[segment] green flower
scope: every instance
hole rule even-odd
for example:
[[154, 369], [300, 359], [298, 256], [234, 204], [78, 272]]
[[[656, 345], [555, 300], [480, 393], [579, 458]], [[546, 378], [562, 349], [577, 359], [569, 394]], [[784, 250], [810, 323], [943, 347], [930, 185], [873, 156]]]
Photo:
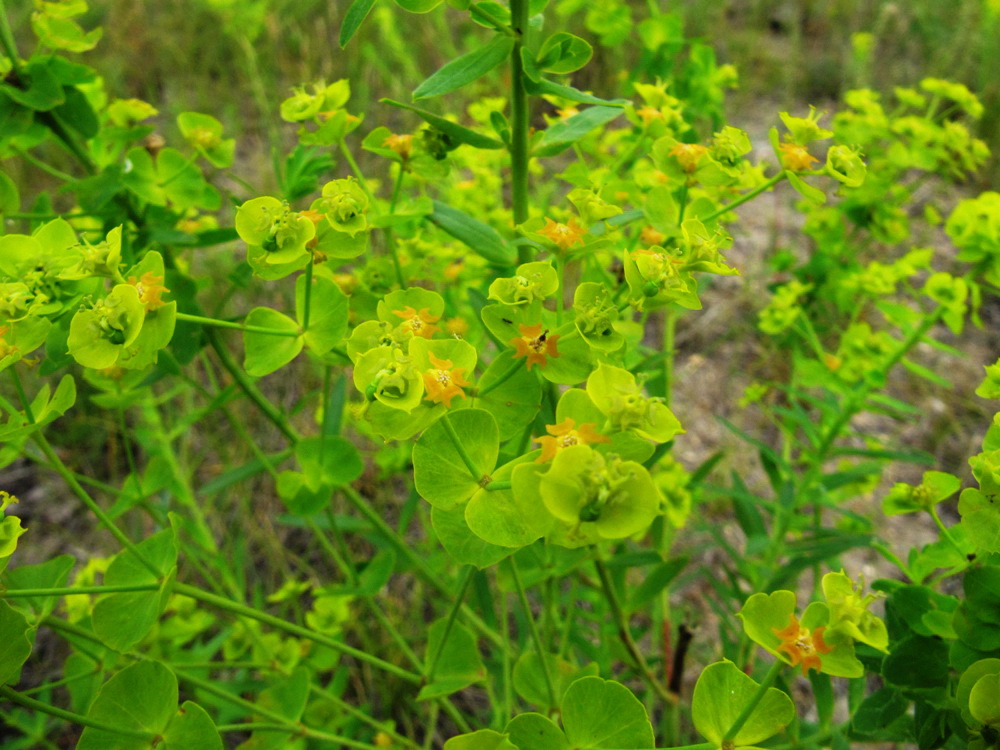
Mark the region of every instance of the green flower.
[[550, 513], [570, 527], [565, 539], [575, 544], [595, 542], [604, 539], [624, 538], [645, 530], [660, 511], [661, 497], [647, 470], [640, 463], [604, 456], [587, 445], [577, 445], [562, 449], [553, 460], [550, 469], [539, 478], [539, 489], [543, 502]]
[[81, 366], [97, 369], [102, 369], [114, 365], [127, 347], [131, 346], [139, 336], [145, 317], [145, 308], [136, 287], [128, 284], [117, 284], [107, 297], [96, 302], [91, 308], [78, 310], [71, 321], [68, 341], [68, 351]]
[[610, 426], [614, 431], [634, 430], [639, 436], [657, 442], [666, 442], [684, 431], [673, 413], [660, 398], [651, 398], [643, 395], [641, 386], [636, 380], [634, 375], [627, 370], [601, 363], [595, 371], [588, 377], [586, 391], [599, 410], [607, 417]]
[[497, 279], [490, 285], [489, 298], [506, 305], [519, 305], [532, 303], [537, 300], [542, 301], [553, 295], [559, 288], [558, 274], [549, 262], [532, 262], [518, 266], [515, 276]]
[[323, 187], [322, 197], [313, 202], [311, 210], [323, 214], [332, 227], [338, 231], [354, 236], [359, 232], [367, 229], [367, 222], [365, 214], [369, 205], [369, 200], [367, 195], [354, 178], [347, 178], [330, 181]]
[[290, 209], [287, 203], [272, 197], [265, 196], [250, 200], [238, 208], [235, 223], [236, 232], [249, 246], [262, 248], [266, 252], [265, 259], [268, 264], [282, 264], [294, 262], [308, 252], [306, 245], [315, 235], [315, 225], [311, 219]]

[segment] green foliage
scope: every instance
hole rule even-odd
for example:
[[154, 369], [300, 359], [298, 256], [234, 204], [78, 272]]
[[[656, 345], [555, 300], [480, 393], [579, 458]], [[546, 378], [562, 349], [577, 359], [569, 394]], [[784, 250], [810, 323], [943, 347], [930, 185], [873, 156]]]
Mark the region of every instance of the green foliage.
[[[45, 745], [64, 741], [67, 721], [84, 727], [77, 747], [221, 748], [235, 734], [244, 747], [444, 747], [448, 750], [617, 750], [691, 745], [685, 711], [708, 749], [775, 745], [842, 748], [855, 741], [991, 748], [1000, 734], [1000, 414], [964, 473], [870, 426], [920, 415], [898, 386], [913, 377], [929, 392], [959, 383], [949, 363], [1000, 287], [997, 193], [944, 198], [989, 158], [972, 125], [989, 112], [965, 85], [930, 77], [884, 98], [867, 88], [846, 92], [836, 114], [778, 112], [762, 159], [747, 132], [726, 122], [725, 93], [738, 79], [706, 43], [690, 40], [683, 13], [621, 2], [417, 0], [342, 3], [338, 41], [360, 62], [400, 80], [376, 100], [368, 74], [272, 91], [255, 50], [277, 11], [311, 29], [304, 50], [326, 22], [317, 3], [198, 1], [242, 51], [272, 148], [273, 174], [262, 178], [243, 163], [254, 147], [225, 108], [165, 115], [74, 58], [101, 40], [86, 1], [33, 0], [29, 26], [38, 44], [25, 58], [0, 7], [0, 374], [0, 469], [20, 461], [55, 474], [83, 509], [71, 526], [116, 543], [79, 561], [36, 542], [42, 514], [13, 515], [14, 496], [0, 490], [0, 696], [9, 733]], [[754, 458], [731, 458], [722, 446], [695, 468], [682, 463], [706, 438], [694, 406], [678, 398], [677, 379], [696, 371], [693, 345], [730, 352], [735, 338], [751, 383], [727, 427]], [[771, 250], [767, 270], [743, 267], [743, 206], [772, 191], [777, 206], [795, 202], [807, 252]], [[746, 295], [746, 324], [695, 337], [720, 297], [743, 287], [742, 272], [768, 296]], [[895, 551], [868, 510], [879, 505], [894, 524], [924, 518], [939, 536], [923, 547]], [[630, 44], [641, 58], [609, 83], [577, 72]], [[843, 568], [861, 548], [883, 559], [871, 592]], [[893, 463], [920, 464], [921, 481], [877, 489]], [[1000, 397], [1000, 362], [987, 366], [977, 397]], [[426, 32], [435, 54], [417, 58], [412, 47]], [[947, 236], [954, 253], [919, 245]], [[434, 71], [402, 102], [421, 68]], [[944, 522], [956, 494], [960, 524]], [[756, 411], [775, 429], [751, 427]], [[872, 50], [858, 37], [857, 63]]]

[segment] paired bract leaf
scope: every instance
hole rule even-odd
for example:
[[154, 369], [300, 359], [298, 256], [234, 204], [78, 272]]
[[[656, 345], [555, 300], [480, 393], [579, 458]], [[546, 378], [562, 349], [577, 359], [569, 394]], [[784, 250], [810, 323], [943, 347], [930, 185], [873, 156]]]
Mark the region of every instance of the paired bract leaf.
[[270, 333], [248, 330], [244, 330], [244, 368], [250, 376], [261, 377], [279, 370], [295, 358], [303, 349], [303, 338], [300, 334], [300, 325], [287, 316], [271, 308], [259, 307], [252, 309], [245, 319], [245, 325], [275, 331]]
[[[711, 742], [722, 746], [724, 739], [736, 720], [755, 697], [760, 685], [727, 660], [705, 667], [696, 684], [692, 700], [692, 718], [698, 732]], [[796, 713], [794, 703], [786, 694], [776, 688], [769, 688], [754, 709], [740, 730], [732, 737], [733, 747], [750, 746], [774, 736], [783, 730], [795, 719]]]
[[[488, 412], [480, 409], [464, 409], [449, 414], [439, 420], [424, 433], [413, 447], [414, 482], [418, 493], [433, 506], [444, 508], [466, 501], [483, 486], [483, 479], [493, 473], [499, 451], [499, 440], [496, 422]], [[462, 446], [473, 463], [478, 477], [474, 477], [459, 452], [458, 445]]]
[[206, 750], [222, 750], [222, 740], [207, 713], [194, 703], [187, 702], [178, 710], [178, 691], [176, 678], [171, 671], [158, 662], [139, 661], [123, 669], [112, 677], [103, 685], [87, 715], [90, 719], [110, 727], [120, 728], [126, 735], [110, 730], [85, 727], [77, 746], [77, 750], [148, 750], [156, 740], [156, 746], [168, 750], [189, 750], [195, 747]]
[[645, 708], [627, 688], [619, 683], [594, 676], [588, 676], [575, 681], [566, 691], [562, 699], [562, 720], [566, 737], [571, 747], [581, 750], [599, 750], [603, 748], [623, 750], [654, 748], [654, 734]]

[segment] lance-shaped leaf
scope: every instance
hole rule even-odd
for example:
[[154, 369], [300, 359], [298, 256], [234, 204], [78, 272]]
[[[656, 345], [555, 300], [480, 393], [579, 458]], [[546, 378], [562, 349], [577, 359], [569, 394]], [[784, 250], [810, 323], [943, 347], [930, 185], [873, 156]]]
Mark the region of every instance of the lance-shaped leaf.
[[617, 107], [593, 106], [565, 120], [555, 123], [544, 132], [543, 136], [532, 152], [534, 156], [545, 157], [557, 155], [578, 141], [597, 128], [602, 126], [622, 115], [623, 110]]
[[467, 128], [426, 110], [412, 105], [399, 102], [384, 97], [380, 102], [411, 111], [418, 115], [426, 122], [449, 137], [457, 144], [464, 144], [483, 149], [502, 149], [505, 145], [500, 141]]
[[429, 217], [431, 221], [448, 234], [462, 242], [479, 255], [491, 263], [502, 266], [513, 266], [517, 260], [516, 252], [493, 227], [478, 220], [459, 210], [438, 201], [434, 201], [434, 211]]
[[488, 43], [449, 62], [419, 85], [413, 92], [413, 99], [428, 98], [445, 94], [460, 88], [486, 74], [506, 61], [514, 45], [514, 38], [506, 35], [497, 35]]

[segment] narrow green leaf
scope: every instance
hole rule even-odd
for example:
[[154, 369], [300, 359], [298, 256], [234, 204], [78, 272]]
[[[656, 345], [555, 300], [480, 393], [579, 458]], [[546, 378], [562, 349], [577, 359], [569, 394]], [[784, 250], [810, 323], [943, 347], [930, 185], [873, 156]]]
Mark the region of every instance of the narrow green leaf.
[[457, 124], [424, 109], [383, 97], [379, 102], [411, 111], [418, 115], [426, 122], [447, 135], [455, 141], [478, 148], [495, 150], [504, 148], [504, 144], [500, 141]]
[[588, 94], [570, 86], [556, 83], [542, 77], [538, 82], [530, 81], [525, 81], [525, 88], [528, 93], [535, 96], [546, 94], [560, 97], [574, 102], [612, 107], [623, 108], [629, 104], [627, 99], [605, 99]]
[[444, 203], [434, 201], [434, 212], [429, 216], [430, 220], [445, 232], [462, 242], [475, 252], [490, 262], [502, 266], [514, 266], [517, 261], [516, 252], [501, 236], [497, 231], [490, 226]]
[[507, 59], [514, 44], [513, 37], [502, 35], [496, 37], [489, 43], [448, 63], [420, 84], [413, 93], [413, 99], [423, 99], [441, 95], [458, 89], [479, 78], [500, 65]]
[[377, 0], [354, 0], [345, 15], [340, 29], [339, 40], [340, 47], [344, 48], [360, 27]]
[[560, 153], [595, 129], [608, 123], [622, 115], [624, 111], [617, 107], [594, 106], [567, 119], [556, 123], [546, 130], [541, 140], [533, 150], [533, 155], [541, 157], [553, 156]]

